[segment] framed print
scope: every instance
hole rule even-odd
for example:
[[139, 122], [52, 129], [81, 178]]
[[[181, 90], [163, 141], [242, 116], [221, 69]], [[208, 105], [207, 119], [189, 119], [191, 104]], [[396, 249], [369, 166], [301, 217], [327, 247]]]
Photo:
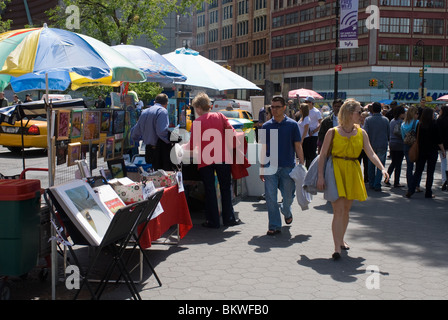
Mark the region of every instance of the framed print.
[[123, 153], [124, 141], [123, 139], [118, 139], [120, 140], [115, 140], [114, 145], [114, 158], [117, 158], [122, 157]]
[[104, 158], [105, 148], [105, 142], [100, 142], [98, 148], [98, 154], [97, 158]]
[[49, 188], [60, 205], [64, 210], [68, 217], [89, 243], [94, 246], [99, 246], [108, 228], [114, 215], [106, 208], [97, 195], [87, 182], [80, 180], [74, 180], [63, 184]]
[[98, 140], [100, 137], [100, 121], [101, 113], [98, 111], [85, 111], [87, 110], [83, 111], [83, 128], [82, 139], [83, 141]]
[[56, 164], [58, 165], [65, 164], [67, 160], [68, 140], [64, 140], [60, 141], [57, 141], [56, 144]]
[[119, 209], [125, 206], [125, 204], [110, 185], [106, 184], [107, 185], [101, 185], [94, 188], [95, 192], [98, 194], [99, 198], [101, 201], [109, 211], [111, 214], [115, 214]]
[[101, 127], [100, 132], [103, 133], [108, 133], [110, 130], [112, 118], [112, 112], [110, 111], [101, 111]]
[[92, 145], [89, 151], [89, 164], [92, 171], [97, 168], [97, 164], [98, 148], [99, 147], [97, 144], [93, 144], [95, 145]]
[[70, 128], [71, 112], [70, 110], [58, 110], [57, 115], [57, 125], [56, 134], [57, 140], [65, 140], [69, 139]]
[[112, 137], [108, 138], [106, 138], [104, 149], [104, 160], [106, 161], [110, 160], [114, 158], [114, 138]]
[[75, 142], [77, 143], [72, 143], [68, 144], [67, 155], [68, 155], [67, 160], [67, 166], [72, 166], [76, 164], [76, 161], [80, 160], [81, 150], [81, 143], [79, 142]]
[[74, 139], [77, 138], [81, 137], [82, 118], [83, 114], [82, 110], [72, 110], [71, 117], [71, 129], [70, 138]]
[[113, 113], [113, 134], [120, 134], [124, 133], [125, 125], [125, 111], [123, 110], [114, 110]]
[[107, 161], [107, 164], [109, 169], [111, 173], [113, 178], [122, 178], [127, 176], [126, 167], [124, 161], [124, 159], [120, 158], [122, 159], [115, 159]]

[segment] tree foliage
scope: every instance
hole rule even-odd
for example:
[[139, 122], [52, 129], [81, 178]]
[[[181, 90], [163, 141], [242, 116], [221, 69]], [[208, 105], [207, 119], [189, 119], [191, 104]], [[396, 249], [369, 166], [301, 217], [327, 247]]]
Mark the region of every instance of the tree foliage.
[[65, 29], [66, 19], [70, 16], [70, 12], [66, 14], [66, 7], [73, 5], [80, 9], [80, 29], [78, 32], [86, 34], [104, 42], [110, 45], [121, 44], [129, 44], [144, 35], [155, 47], [159, 46], [164, 37], [156, 31], [165, 26], [164, 18], [171, 12], [185, 13], [188, 8], [198, 7], [205, 1], [195, 0], [118, 0], [111, 1], [107, 0], [62, 0], [64, 6], [59, 6], [48, 11], [52, 23], [56, 27]]
[[8, 31], [10, 27], [10, 25], [12, 21], [10, 20], [4, 20], [2, 16], [3, 11], [8, 3], [11, 1], [9, 0], [0, 0], [0, 33], [2, 33]]

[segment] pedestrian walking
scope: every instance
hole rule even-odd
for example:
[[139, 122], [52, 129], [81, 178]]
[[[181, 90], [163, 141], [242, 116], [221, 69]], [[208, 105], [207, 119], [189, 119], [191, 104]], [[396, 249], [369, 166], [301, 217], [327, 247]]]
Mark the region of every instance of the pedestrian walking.
[[[299, 128], [297, 122], [285, 115], [286, 109], [286, 104], [284, 98], [277, 96], [272, 99], [271, 104], [272, 119], [264, 123], [262, 127], [263, 132], [260, 136], [262, 145], [261, 160], [262, 169], [260, 173], [260, 178], [265, 184], [265, 197], [268, 210], [268, 230], [267, 235], [271, 236], [280, 233], [282, 224], [281, 220], [280, 211], [283, 215], [286, 224], [291, 224], [293, 219], [291, 208], [294, 199], [295, 187], [295, 182], [289, 175], [296, 163], [296, 154], [300, 164], [304, 164], [304, 159]], [[283, 199], [280, 209], [277, 200], [278, 190], [280, 190]], [[276, 141], [271, 141], [271, 137], [277, 137]], [[277, 152], [274, 151], [277, 146]]]
[[[439, 134], [442, 138], [442, 142], [445, 150], [448, 150], [448, 106], [442, 106], [439, 113], [439, 117], [437, 119], [437, 125], [439, 132]], [[442, 185], [442, 191], [446, 191], [448, 182], [448, 174], [447, 161], [446, 157], [443, 157], [440, 149], [439, 153], [441, 162]]]
[[305, 164], [308, 169], [311, 163], [317, 155], [317, 148], [318, 134], [321, 124], [322, 120], [322, 116], [319, 110], [315, 109], [314, 103], [315, 99], [311, 96], [309, 96], [304, 100], [309, 106], [309, 116], [310, 118], [309, 133], [308, 137], [304, 140], [303, 145], [303, 150], [305, 158], [306, 163]]
[[380, 170], [386, 181], [388, 181], [389, 176], [383, 164], [375, 153], [370, 144], [367, 132], [359, 127], [360, 119], [362, 113], [360, 103], [354, 99], [349, 99], [344, 102], [341, 108], [338, 116], [339, 122], [338, 126], [329, 130], [325, 137], [321, 151], [318, 166], [318, 175], [317, 186], [320, 191], [325, 189], [324, 171], [325, 159], [330, 155], [332, 156], [335, 178], [339, 197], [336, 201], [332, 202], [333, 214], [332, 229], [334, 244], [334, 252], [332, 256], [334, 260], [340, 259], [341, 250], [346, 250], [350, 248], [344, 239], [349, 220], [349, 215], [353, 200], [365, 201], [367, 198], [367, 194], [363, 180], [361, 169], [358, 159], [361, 149], [365, 151], [370, 161]]
[[299, 121], [298, 119], [298, 124], [301, 137], [301, 142], [303, 146], [304, 139], [308, 136], [309, 130], [310, 119], [309, 116], [309, 109], [308, 104], [302, 103], [300, 106], [299, 112], [301, 116]]
[[[403, 122], [401, 128], [401, 134], [404, 142], [403, 147], [404, 154], [406, 162], [406, 178], [408, 191], [411, 186], [411, 182], [414, 177], [413, 174], [414, 168], [414, 164], [409, 158], [409, 150], [411, 145], [407, 144], [406, 136], [412, 133], [416, 134], [417, 125], [419, 121], [418, 119], [419, 115], [418, 111], [418, 107], [414, 106], [410, 106], [407, 111]], [[416, 192], [420, 192], [420, 181], [416, 181]]]
[[320, 150], [324, 139], [326, 134], [329, 129], [337, 126], [338, 124], [338, 115], [340, 108], [343, 104], [343, 100], [341, 99], [337, 99], [333, 101], [332, 108], [333, 111], [329, 116], [322, 120], [321, 126], [320, 126], [318, 134], [318, 153], [320, 153]]
[[[390, 123], [390, 139], [389, 146], [391, 158], [391, 162], [388, 168], [388, 173], [390, 177], [394, 171], [394, 187], [403, 187], [400, 184], [400, 179], [402, 163], [404, 156], [404, 146], [403, 139], [401, 133], [401, 125], [405, 116], [406, 111], [402, 105], [394, 107], [394, 116]], [[391, 186], [390, 181], [385, 185]]]
[[[372, 105], [372, 116], [366, 118], [364, 128], [370, 140], [370, 144], [373, 150], [380, 160], [383, 165], [385, 164], [390, 134], [390, 127], [389, 120], [381, 114], [381, 104], [375, 101]], [[368, 172], [369, 187], [377, 191], [381, 191], [381, 185], [382, 175], [381, 171], [377, 169], [378, 167], [371, 161], [369, 161]]]
[[426, 106], [423, 110], [421, 118], [417, 126], [417, 137], [419, 148], [418, 161], [417, 159], [415, 172], [409, 189], [405, 196], [405, 197], [410, 198], [415, 193], [416, 187], [416, 182], [420, 181], [426, 163], [426, 175], [425, 198], [435, 198], [432, 192], [432, 188], [435, 168], [437, 163], [438, 151], [440, 149], [444, 159], [446, 156], [445, 149], [442, 142], [442, 138], [439, 133], [434, 115], [434, 110]]

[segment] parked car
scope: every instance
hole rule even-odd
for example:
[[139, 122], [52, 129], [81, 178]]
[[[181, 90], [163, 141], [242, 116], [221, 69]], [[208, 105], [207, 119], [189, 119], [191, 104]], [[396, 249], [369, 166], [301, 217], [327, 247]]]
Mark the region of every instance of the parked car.
[[219, 112], [223, 114], [228, 118], [241, 118], [246, 119], [253, 120], [253, 117], [251, 113], [245, 110], [241, 109], [234, 109], [230, 110], [226, 109], [221, 109], [216, 111]]

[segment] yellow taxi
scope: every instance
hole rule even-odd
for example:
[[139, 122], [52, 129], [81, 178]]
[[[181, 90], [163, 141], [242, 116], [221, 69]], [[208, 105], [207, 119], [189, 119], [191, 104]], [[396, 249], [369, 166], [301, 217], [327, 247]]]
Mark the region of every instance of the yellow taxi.
[[1, 123], [0, 130], [0, 144], [7, 148], [13, 152], [20, 152], [22, 145], [22, 132], [23, 134], [23, 147], [28, 148], [32, 147], [39, 148], [47, 148], [47, 120], [38, 118], [31, 120], [26, 119], [22, 119], [23, 127], [21, 125], [21, 121], [17, 121], [12, 125], [5, 123]]
[[228, 118], [240, 118], [244, 119], [253, 120], [253, 117], [251, 113], [245, 110], [241, 109], [230, 109], [232, 110], [225, 109], [221, 109], [216, 111], [219, 112], [223, 114]]

